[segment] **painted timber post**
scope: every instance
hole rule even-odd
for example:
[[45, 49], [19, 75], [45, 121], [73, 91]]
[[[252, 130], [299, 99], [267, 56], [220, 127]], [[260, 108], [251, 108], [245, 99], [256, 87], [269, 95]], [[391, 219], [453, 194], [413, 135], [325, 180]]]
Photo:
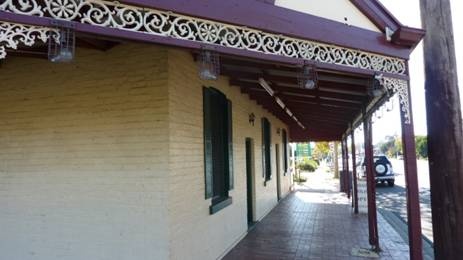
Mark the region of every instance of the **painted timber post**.
[[428, 141], [428, 150], [430, 174], [431, 201], [434, 242], [434, 253], [436, 259], [462, 259], [463, 253], [463, 140], [462, 117], [458, 84], [452, 21], [450, 0], [420, 0], [423, 28], [427, 31], [424, 42], [425, 80]]
[[348, 199], [352, 198], [351, 197], [351, 188], [350, 190], [351, 185], [349, 171], [349, 157], [348, 140], [348, 136], [346, 133], [345, 142], [345, 147], [346, 165], [346, 170], [345, 174], [347, 194]]
[[372, 132], [371, 116], [364, 113], [364, 133], [365, 155], [365, 163], [367, 179], [367, 190], [368, 212], [369, 239], [369, 242], [375, 251], [380, 251], [379, 245], [378, 230], [377, 220], [376, 199], [375, 185], [376, 185], [373, 166], [374, 162], [373, 157]]
[[351, 137], [352, 163], [353, 169], [352, 173], [353, 187], [353, 197], [354, 213], [357, 214], [358, 214], [358, 194], [357, 181], [356, 162], [356, 158], [355, 139], [355, 132], [353, 128], [352, 130]]
[[338, 157], [339, 153], [338, 155], [338, 141], [335, 141], [334, 144], [334, 177], [338, 179], [339, 179], [339, 172]]
[[342, 165], [342, 170], [340, 176], [340, 190], [341, 192], [345, 192], [345, 164], [345, 149], [344, 136], [341, 141], [341, 147]]
[[[409, 109], [408, 118], [405, 114], [403, 110], [401, 110], [402, 142], [404, 158], [404, 164], [406, 187], [408, 230], [409, 237], [410, 257], [411, 260], [422, 260], [423, 258], [422, 254], [421, 221], [420, 214], [419, 193], [417, 173], [416, 151], [415, 144], [415, 140], [411, 102], [411, 97], [407, 94]], [[410, 93], [409, 83], [406, 90]]]

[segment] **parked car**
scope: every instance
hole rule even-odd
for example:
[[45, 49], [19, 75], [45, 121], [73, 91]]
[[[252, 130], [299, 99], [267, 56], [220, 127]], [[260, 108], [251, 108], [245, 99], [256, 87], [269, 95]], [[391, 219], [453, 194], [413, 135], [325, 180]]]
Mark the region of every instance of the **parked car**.
[[[375, 173], [375, 180], [378, 184], [379, 182], [383, 184], [387, 182], [388, 186], [393, 187], [395, 182], [395, 177], [391, 163], [387, 157], [383, 155], [379, 155], [381, 156], [375, 156], [373, 157], [374, 163], [373, 169]], [[359, 172], [361, 177], [366, 177], [366, 174], [365, 163], [363, 159], [358, 169]]]

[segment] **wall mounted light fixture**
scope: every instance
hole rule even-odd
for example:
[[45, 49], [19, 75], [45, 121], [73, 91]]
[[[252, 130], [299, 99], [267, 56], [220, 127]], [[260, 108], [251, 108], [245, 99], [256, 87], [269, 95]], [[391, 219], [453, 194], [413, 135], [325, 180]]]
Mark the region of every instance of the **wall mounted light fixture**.
[[199, 71], [199, 77], [204, 80], [217, 80], [219, 76], [220, 72], [220, 59], [219, 54], [213, 51], [209, 50], [203, 49], [200, 53], [198, 61]]
[[255, 117], [254, 113], [250, 113], [249, 116], [249, 122], [253, 127], [255, 122]]

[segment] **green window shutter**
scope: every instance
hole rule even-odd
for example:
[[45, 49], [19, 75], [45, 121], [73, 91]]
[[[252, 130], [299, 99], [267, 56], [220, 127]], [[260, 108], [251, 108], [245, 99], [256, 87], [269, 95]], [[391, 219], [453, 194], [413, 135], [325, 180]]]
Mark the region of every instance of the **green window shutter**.
[[263, 177], [264, 177], [266, 181], [271, 179], [271, 128], [270, 123], [267, 118], [262, 118], [262, 158]]
[[232, 121], [233, 123], [232, 116], [232, 102], [228, 99], [227, 105], [227, 109], [228, 117], [227, 115], [228, 139], [228, 154], [229, 182], [229, 190], [232, 190], [234, 187], [234, 181], [233, 160], [233, 126]]
[[204, 140], [204, 158], [205, 180], [205, 198], [207, 199], [212, 197], [213, 193], [213, 164], [212, 155], [213, 157], [212, 150], [212, 118], [211, 113], [212, 115], [211, 106], [211, 91], [207, 88], [203, 88], [203, 114], [204, 122], [203, 120]]
[[267, 141], [267, 162], [268, 178], [270, 181], [272, 174], [272, 165], [271, 160], [272, 148], [271, 133], [272, 133], [271, 129], [271, 125], [268, 119], [266, 119], [267, 125], [267, 136], [268, 134]]
[[261, 118], [262, 136], [262, 177], [265, 178], [266, 178], [266, 140], [265, 135], [266, 137], [266, 129], [265, 131], [266, 120], [265, 118]]

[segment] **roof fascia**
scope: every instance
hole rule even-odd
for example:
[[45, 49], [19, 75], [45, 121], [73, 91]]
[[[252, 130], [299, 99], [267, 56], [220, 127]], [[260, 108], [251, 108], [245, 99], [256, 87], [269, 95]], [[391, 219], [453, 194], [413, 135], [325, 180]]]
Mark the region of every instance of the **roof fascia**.
[[122, 3], [170, 11], [196, 17], [218, 21], [263, 30], [269, 32], [305, 39], [352, 48], [393, 57], [408, 59], [411, 53], [411, 49], [407, 46], [401, 46], [387, 41], [384, 34], [356, 27], [346, 25], [342, 23], [276, 6], [272, 5], [272, 0], [249, 0], [245, 1], [241, 0], [205, 0], [201, 1], [181, 0], [121, 0]]
[[349, 0], [382, 31], [385, 32], [387, 26], [389, 28], [394, 32], [391, 38], [391, 42], [398, 45], [407, 47], [413, 50], [425, 35], [425, 31], [421, 29], [416, 28], [408, 27], [402, 24], [392, 13], [388, 11], [386, 7], [377, 0]]

